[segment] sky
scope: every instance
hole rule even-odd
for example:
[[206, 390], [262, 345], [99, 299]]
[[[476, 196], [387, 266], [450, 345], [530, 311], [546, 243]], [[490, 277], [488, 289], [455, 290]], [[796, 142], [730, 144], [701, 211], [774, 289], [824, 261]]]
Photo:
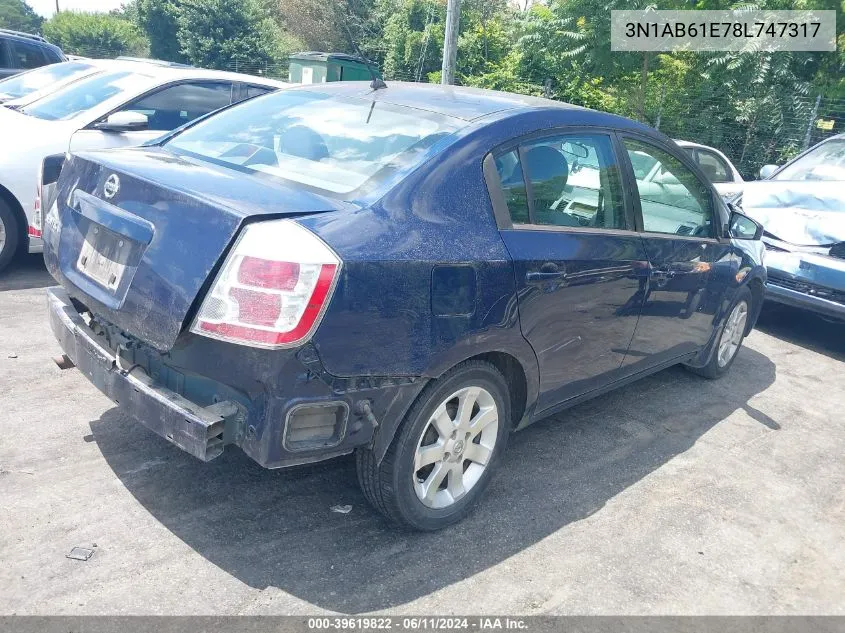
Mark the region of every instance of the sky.
[[[60, 10], [97, 11], [107, 12], [120, 7], [124, 0], [58, 0]], [[49, 18], [55, 13], [56, 4], [56, 0], [26, 0], [27, 4], [33, 8], [37, 13], [44, 17]]]

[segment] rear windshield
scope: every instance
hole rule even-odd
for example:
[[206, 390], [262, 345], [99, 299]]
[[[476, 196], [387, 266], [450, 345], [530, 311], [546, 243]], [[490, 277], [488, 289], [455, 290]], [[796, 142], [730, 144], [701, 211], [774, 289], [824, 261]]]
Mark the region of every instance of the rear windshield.
[[139, 82], [150, 77], [126, 71], [99, 74], [91, 78], [81, 80], [63, 89], [37, 100], [21, 109], [23, 113], [45, 120], [64, 120], [72, 118], [90, 109], [98, 106], [112, 97], [135, 86]]
[[64, 82], [72, 80], [76, 77], [81, 77], [92, 72], [94, 66], [83, 62], [67, 62], [49, 65], [17, 75], [0, 82], [0, 98], [7, 99], [15, 99], [23, 97], [31, 93], [48, 87], [57, 82]]
[[395, 106], [367, 99], [333, 96], [304, 90], [283, 90], [233, 107], [198, 124], [175, 137], [166, 144], [167, 149], [266, 177], [294, 182], [335, 194], [347, 194], [365, 185], [373, 186], [397, 170], [417, 163], [429, 148], [458, 129], [462, 123], [456, 119], [411, 108]]

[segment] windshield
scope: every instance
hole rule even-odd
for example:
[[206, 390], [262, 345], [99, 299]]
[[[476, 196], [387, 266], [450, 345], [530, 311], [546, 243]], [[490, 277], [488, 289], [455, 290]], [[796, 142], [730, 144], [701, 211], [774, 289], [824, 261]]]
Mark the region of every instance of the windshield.
[[333, 193], [345, 194], [357, 189], [380, 173], [384, 174], [417, 162], [433, 144], [457, 130], [461, 123], [454, 119], [411, 108], [399, 107], [366, 99], [336, 97], [311, 91], [288, 90], [261, 97], [225, 111], [185, 131], [166, 144], [168, 149], [262, 176], [291, 181]]
[[845, 181], [845, 138], [826, 142], [817, 146], [805, 155], [786, 167], [773, 177], [773, 180], [789, 180], [794, 181], [798, 180], [819, 181]]
[[20, 110], [26, 114], [45, 120], [67, 120], [101, 104], [110, 98], [137, 85], [140, 80], [149, 78], [149, 76], [125, 71], [99, 74], [91, 78], [82, 80], [56, 92], [37, 100]]
[[0, 82], [0, 98], [7, 99], [16, 99], [50, 86], [58, 82], [65, 82], [86, 75], [94, 69], [93, 65], [81, 62], [66, 62], [46, 66], [17, 75]]

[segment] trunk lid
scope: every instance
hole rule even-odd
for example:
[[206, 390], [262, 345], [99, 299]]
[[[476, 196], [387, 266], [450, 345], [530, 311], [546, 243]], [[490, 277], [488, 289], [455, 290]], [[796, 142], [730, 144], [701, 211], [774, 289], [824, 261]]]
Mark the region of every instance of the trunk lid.
[[44, 220], [45, 259], [49, 271], [69, 292], [105, 320], [163, 352], [170, 349], [185, 326], [197, 298], [206, 289], [212, 275], [244, 222], [259, 216], [274, 217], [306, 215], [346, 208], [349, 204], [306, 191], [206, 163], [179, 157], [158, 148], [142, 148], [78, 154], [65, 164], [59, 181], [57, 201]]

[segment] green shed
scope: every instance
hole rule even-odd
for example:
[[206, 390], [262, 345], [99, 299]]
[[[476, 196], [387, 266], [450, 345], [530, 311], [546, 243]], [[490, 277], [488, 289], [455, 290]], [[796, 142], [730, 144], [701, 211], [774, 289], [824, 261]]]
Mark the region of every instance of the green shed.
[[[362, 58], [342, 53], [309, 52], [295, 53], [289, 57], [289, 81], [293, 83], [302, 83], [306, 84], [339, 81], [368, 81], [372, 79], [365, 63]], [[376, 67], [371, 64], [377, 76], [381, 78], [380, 73]]]

